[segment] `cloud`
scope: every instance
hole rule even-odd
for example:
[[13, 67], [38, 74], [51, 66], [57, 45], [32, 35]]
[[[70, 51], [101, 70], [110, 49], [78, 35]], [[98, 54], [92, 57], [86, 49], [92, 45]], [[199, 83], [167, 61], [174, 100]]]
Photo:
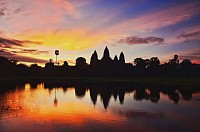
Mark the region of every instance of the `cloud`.
[[183, 33], [176, 38], [186, 38], [196, 36], [200, 34], [200, 31], [194, 31], [196, 32], [184, 33]]
[[130, 45], [141, 44], [161, 44], [165, 41], [164, 40], [163, 38], [155, 37], [149, 37], [143, 38], [136, 36], [129, 36], [131, 37], [127, 37], [123, 39], [121, 39], [120, 38], [119, 43], [125, 43]]
[[[5, 13], [6, 16], [10, 18], [14, 21], [20, 23], [18, 24], [23, 23], [23, 25], [30, 25], [26, 22], [29, 21], [29, 22], [33, 21], [36, 21], [38, 26], [45, 24], [52, 24], [66, 21], [66, 18], [80, 18], [81, 16], [81, 12], [79, 11], [79, 7], [83, 5], [77, 3], [84, 3], [86, 2], [79, 1], [73, 2], [66, 0], [32, 0], [34, 1], [21, 0], [13, 1], [3, 0], [2, 5], [1, 3], [0, 9], [5, 9], [4, 13]], [[13, 15], [19, 15], [17, 17], [13, 17]], [[16, 22], [15, 25], [18, 25]], [[19, 19], [22, 18], [23, 16], [23, 19]], [[19, 16], [20, 13], [21, 16]], [[32, 25], [34, 24], [29, 24]], [[11, 17], [12, 15], [12, 19]]]
[[22, 12], [22, 8], [17, 6], [19, 5], [18, 4], [20, 3], [14, 4], [13, 5], [12, 1], [0, 0], [0, 17], [3, 16], [7, 16], [5, 17], [9, 18], [14, 15], [17, 14], [18, 14]]
[[16, 51], [10, 51], [13, 53], [22, 53], [35, 54], [49, 54], [49, 51], [42, 51], [35, 49], [22, 49], [18, 51], [14, 50]]
[[48, 60], [34, 58], [32, 57], [23, 56], [11, 53], [8, 51], [4, 49], [5, 50], [0, 50], [0, 56], [2, 56], [6, 57], [11, 60], [12, 59], [13, 60], [17, 60], [21, 62], [36, 63], [46, 63], [47, 61]]
[[6, 51], [7, 50], [1, 49], [0, 52], [0, 56], [6, 56], [4, 57], [12, 55], [11, 53]]
[[179, 55], [179, 57], [181, 60], [185, 59], [196, 60], [200, 60], [200, 50], [197, 52], [192, 53], [184, 54]]
[[184, 51], [179, 53], [179, 59], [181, 60], [188, 59], [192, 61], [192, 63], [200, 64], [200, 48], [194, 48], [196, 49], [188, 50]]
[[46, 51], [41, 51], [34, 49], [23, 49], [21, 53], [25, 53], [38, 54], [43, 53], [44, 54], [48, 54], [50, 52]]
[[41, 42], [37, 42], [26, 40], [22, 40], [12, 39], [1, 36], [0, 37], [0, 47], [3, 48], [10, 48], [14, 46], [24, 46], [26, 44], [41, 44]]
[[62, 10], [68, 13], [72, 16], [76, 18], [78, 18], [82, 15], [81, 14], [80, 12], [76, 10], [75, 5], [68, 1], [60, 0], [53, 0], [53, 4], [54, 4]]
[[0, 17], [5, 15], [4, 9], [0, 9]]
[[132, 16], [130, 19], [125, 20], [125, 21], [114, 26], [113, 28], [115, 28], [118, 30], [128, 30], [138, 32], [145, 32], [163, 28], [169, 26], [175, 25], [176, 24], [187, 20], [194, 16], [195, 16], [200, 14], [200, 10], [199, 5], [200, 7], [200, 2], [195, 1], [193, 2], [186, 2], [182, 4], [175, 5], [173, 6], [147, 12], [133, 18]]
[[[143, 35], [139, 33], [145, 33], [145, 36], [149, 33], [145, 31], [150, 31], [173, 25], [188, 20], [200, 12], [197, 2], [187, 2], [182, 4], [178, 4], [173, 6], [167, 6], [163, 8], [156, 7], [156, 9], [151, 10], [147, 12], [143, 12], [143, 11], [139, 14], [132, 12], [134, 14], [122, 14], [128, 11], [127, 9], [117, 8], [113, 7], [117, 10], [111, 11], [110, 12], [110, 8], [102, 7], [102, 10], [96, 10], [96, 8], [91, 11], [89, 6], [85, 6], [81, 10], [77, 4], [82, 3], [83, 0], [75, 0], [78, 2], [63, 0], [36, 0], [32, 1], [22, 0], [18, 0], [15, 5], [15, 7], [19, 3], [23, 4], [21, 11], [27, 14], [22, 16], [17, 15], [9, 20], [5, 20], [2, 26], [6, 25], [4, 29], [8, 31], [16, 31], [13, 33], [21, 33], [16, 35], [11, 33], [16, 38], [20, 40], [29, 40], [43, 42], [41, 46], [43, 48], [42, 50], [59, 48], [65, 50], [65, 49], [72, 50], [81, 50], [89, 48], [94, 47], [98, 44], [101, 44], [107, 40], [113, 39], [117, 36], [125, 35], [128, 36], [132, 33], [142, 36]], [[132, 37], [130, 42], [125, 38], [123, 39], [124, 43], [133, 44], [158, 44], [163, 43], [164, 39], [155, 37], [144, 38], [144, 37], [136, 37], [134, 40]], [[47, 56], [43, 56], [43, 58], [47, 58]], [[133, 6], [138, 6], [137, 3]], [[17, 6], [19, 9], [22, 6]]]
[[[42, 1], [40, 0], [29, 1], [23, 0], [19, 0], [24, 6], [20, 5], [16, 6], [16, 11], [18, 8], [22, 10], [20, 11], [26, 13], [26, 16], [17, 17], [4, 22], [8, 25], [13, 30], [20, 33], [17, 38], [43, 42], [43, 46], [57, 46], [56, 43], [59, 43], [59, 46], [64, 49], [83, 49], [90, 48], [107, 40], [116, 38], [117, 35], [125, 35], [129, 32], [133, 32], [139, 35], [138, 31], [143, 33], [150, 30], [153, 30], [168, 26], [173, 25], [186, 20], [197, 14], [199, 14], [200, 10], [198, 7], [199, 3], [195, 2], [180, 4], [169, 7], [167, 7], [157, 10], [150, 11], [146, 13], [142, 13], [134, 17], [130, 15], [130, 17], [126, 16], [126, 14], [123, 14], [121, 7], [114, 10], [110, 10], [110, 8], [103, 8], [101, 11], [92, 9], [92, 12], [87, 12], [90, 8], [89, 6], [87, 10], [83, 10], [82, 7], [87, 8], [87, 3], [86, 5], [80, 4], [84, 2], [80, 0], [75, 1], [57, 0]], [[141, 38], [140, 44], [155, 43], [162, 43], [162, 38], [153, 38]], [[127, 17], [125, 18], [118, 20], [123, 15]], [[140, 38], [136, 38], [135, 43], [138, 42]], [[35, 21], [38, 23], [31, 23]], [[130, 42], [129, 42], [129, 44], [135, 44]], [[83, 29], [85, 31], [79, 31]], [[22, 6], [23, 8], [19, 8]], [[79, 40], [80, 42], [76, 41]]]
[[165, 42], [169, 44], [175, 44], [185, 42], [200, 42], [200, 25], [198, 24], [199, 25], [195, 25], [187, 26], [177, 30], [176, 33], [177, 31], [176, 35], [174, 35], [170, 38], [166, 39], [166, 41]]
[[[42, 43], [33, 41], [26, 40], [22, 40], [7, 38], [0, 35], [0, 55], [3, 56], [4, 56], [10, 59], [15, 59], [22, 62], [37, 63], [44, 63], [48, 61], [42, 59], [38, 59], [31, 56], [36, 55], [40, 55], [49, 54], [49, 52], [44, 50], [31, 49], [27, 49], [30, 43], [32, 46], [32, 44], [37, 45]], [[23, 56], [26, 55], [25, 54], [30, 56]]]
[[190, 28], [186, 29], [187, 30], [181, 33], [181, 34], [176, 37], [176, 38], [185, 42], [195, 41], [200, 42], [200, 25]]
[[0, 2], [0, 17], [5, 15], [5, 9], [4, 4], [1, 0]]

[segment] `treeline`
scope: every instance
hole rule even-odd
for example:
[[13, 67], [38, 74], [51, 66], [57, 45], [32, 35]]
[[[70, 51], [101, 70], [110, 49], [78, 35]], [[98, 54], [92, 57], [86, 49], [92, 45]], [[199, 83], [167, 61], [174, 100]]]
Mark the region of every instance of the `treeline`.
[[124, 76], [179, 76], [200, 76], [200, 65], [198, 64], [192, 64], [190, 60], [188, 59], [182, 60], [184, 61], [179, 62], [178, 57], [178, 55], [174, 55], [174, 57], [167, 62], [163, 64], [160, 64], [160, 60], [156, 57], [153, 57], [149, 59], [138, 58], [134, 59], [133, 64], [129, 63], [124, 63], [118, 62], [114, 60], [112, 61], [108, 60], [110, 61], [105, 60], [100, 63], [87, 64], [84, 58], [80, 57], [76, 59], [76, 65], [74, 66], [69, 66], [67, 62], [65, 61], [63, 65], [56, 65], [51, 61], [47, 63], [46, 63], [45, 67], [38, 66], [37, 64], [33, 64], [30, 66], [28, 66], [24, 64], [18, 64], [16, 60], [9, 60], [5, 57], [0, 57], [0, 76], [57, 76], [74, 77], [72, 76], [79, 77], [95, 77], [93, 76], [100, 77], [104, 77], [109, 76], [107, 77]]

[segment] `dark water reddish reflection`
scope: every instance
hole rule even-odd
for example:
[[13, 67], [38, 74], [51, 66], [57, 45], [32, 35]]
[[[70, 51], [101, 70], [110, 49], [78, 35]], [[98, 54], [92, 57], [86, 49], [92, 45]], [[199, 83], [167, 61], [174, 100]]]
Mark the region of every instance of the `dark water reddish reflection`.
[[170, 87], [164, 86], [160, 87], [156, 86], [136, 86], [133, 84], [102, 84], [76, 85], [58, 84], [36, 83], [33, 84], [28, 83], [24, 84], [5, 84], [0, 86], [1, 90], [0, 97], [0, 131], [72, 131], [131, 131], [135, 130], [140, 131], [200, 131], [200, 127], [199, 123], [200, 117], [200, 89], [196, 88], [178, 87]]

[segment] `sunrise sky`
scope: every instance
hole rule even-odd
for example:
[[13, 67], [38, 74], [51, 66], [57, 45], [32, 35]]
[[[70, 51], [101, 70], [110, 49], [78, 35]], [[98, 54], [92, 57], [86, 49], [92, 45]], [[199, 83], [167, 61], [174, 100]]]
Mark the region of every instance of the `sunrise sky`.
[[149, 58], [156, 56], [163, 62], [166, 62], [173, 57], [174, 54], [178, 54], [180, 60], [185, 59], [190, 59], [195, 63], [200, 63], [200, 0], [0, 0], [0, 56], [4, 56], [10, 59], [14, 59], [27, 64], [36, 63], [43, 65], [51, 58], [55, 60], [54, 50], [59, 49], [61, 54], [57, 57], [61, 65], [63, 61], [67, 60], [69, 64], [73, 65], [76, 58], [81, 56], [86, 58], [88, 63], [90, 62], [90, 58], [92, 53], [97, 50], [99, 59], [101, 59], [105, 46], [108, 46], [112, 59], [115, 55], [119, 55], [122, 50], [125, 55], [126, 62], [132, 62], [136, 57]]

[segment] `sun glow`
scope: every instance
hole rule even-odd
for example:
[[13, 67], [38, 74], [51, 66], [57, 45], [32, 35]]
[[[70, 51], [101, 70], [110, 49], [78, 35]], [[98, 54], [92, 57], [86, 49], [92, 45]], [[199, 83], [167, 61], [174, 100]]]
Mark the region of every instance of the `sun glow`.
[[[92, 48], [90, 47], [95, 46], [109, 37], [105, 34], [89, 34], [89, 33], [86, 28], [85, 30], [83, 27], [83, 29], [79, 28], [81, 29], [75, 29], [67, 31], [51, 32], [39, 33], [33, 34], [35, 33], [30, 34], [30, 33], [25, 35], [23, 38], [27, 40], [31, 40], [37, 42], [41, 42], [43, 46], [48, 47], [58, 48], [64, 50], [83, 50], [87, 48]], [[36, 44], [35, 46], [37, 47]]]

